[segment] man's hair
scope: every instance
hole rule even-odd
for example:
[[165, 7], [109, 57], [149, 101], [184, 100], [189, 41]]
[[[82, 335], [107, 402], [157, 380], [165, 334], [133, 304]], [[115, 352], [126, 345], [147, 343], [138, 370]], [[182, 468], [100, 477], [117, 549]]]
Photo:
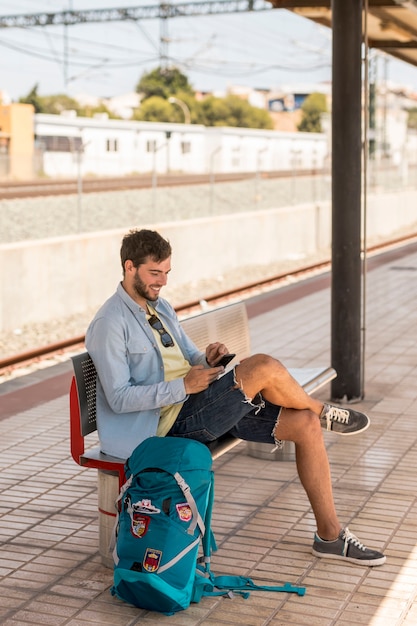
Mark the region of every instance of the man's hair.
[[122, 268], [124, 273], [124, 265], [126, 260], [131, 260], [136, 268], [145, 262], [149, 256], [153, 261], [158, 262], [164, 261], [171, 256], [172, 251], [170, 243], [161, 236], [158, 232], [144, 229], [141, 230], [132, 230], [123, 238], [120, 252]]

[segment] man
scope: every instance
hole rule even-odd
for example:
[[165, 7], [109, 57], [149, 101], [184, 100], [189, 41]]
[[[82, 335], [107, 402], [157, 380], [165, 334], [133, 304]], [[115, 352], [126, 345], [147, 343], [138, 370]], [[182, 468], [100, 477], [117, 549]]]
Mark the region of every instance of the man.
[[194, 438], [204, 443], [211, 442], [227, 432], [245, 440], [282, 445], [283, 440], [294, 441], [296, 449], [296, 460], [299, 477], [311, 504], [317, 524], [312, 551], [318, 557], [344, 560], [367, 566], [382, 565], [386, 559], [382, 553], [367, 548], [339, 522], [333, 500], [330, 469], [321, 429], [331, 430], [341, 435], [350, 435], [364, 431], [369, 425], [369, 417], [356, 411], [333, 407], [309, 396], [279, 361], [265, 354], [254, 354], [223, 375], [224, 368], [216, 364], [228, 350], [224, 344], [217, 342], [207, 346], [205, 353], [201, 353], [182, 329], [172, 306], [159, 295], [171, 269], [171, 246], [159, 233], [148, 230], [133, 230], [123, 238], [121, 249], [123, 279], [116, 291], [99, 310], [87, 330], [86, 346], [98, 371], [97, 396], [97, 423], [102, 452], [127, 459], [138, 444], [149, 436], [177, 436]]

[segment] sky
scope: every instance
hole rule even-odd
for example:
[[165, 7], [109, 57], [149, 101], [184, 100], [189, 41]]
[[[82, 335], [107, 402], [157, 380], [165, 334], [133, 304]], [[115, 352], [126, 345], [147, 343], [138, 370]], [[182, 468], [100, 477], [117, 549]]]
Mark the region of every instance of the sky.
[[[159, 19], [146, 19], [135, 22], [88, 23], [66, 27], [62, 26], [19, 28], [0, 28], [0, 91], [6, 92], [14, 102], [24, 96], [37, 84], [40, 96], [63, 93], [73, 96], [84, 94], [100, 97], [111, 97], [134, 91], [141, 76], [161, 64], [161, 35], [165, 36], [168, 41], [165, 48], [169, 63], [177, 67], [186, 74], [195, 90], [222, 92], [232, 85], [265, 89], [279, 89], [287, 85], [309, 85], [331, 81], [331, 30], [284, 10], [271, 9], [264, 11], [171, 18], [163, 31]], [[0, 0], [0, 16], [9, 15], [57, 12], [70, 9], [83, 10], [158, 5], [154, 0]], [[388, 57], [378, 60], [378, 72], [386, 72], [389, 80], [417, 91], [417, 69]]]

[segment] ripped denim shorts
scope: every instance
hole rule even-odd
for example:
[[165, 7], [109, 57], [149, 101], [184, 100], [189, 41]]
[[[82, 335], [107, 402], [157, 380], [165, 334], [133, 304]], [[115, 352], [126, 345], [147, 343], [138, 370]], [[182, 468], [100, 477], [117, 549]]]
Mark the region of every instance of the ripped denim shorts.
[[254, 442], [275, 444], [279, 449], [282, 445], [282, 441], [275, 439], [273, 434], [281, 412], [281, 407], [268, 402], [259, 394], [253, 399], [247, 397], [235, 378], [235, 370], [232, 369], [215, 381], [205, 390], [196, 394], [191, 394], [184, 403], [174, 424], [167, 436], [178, 436], [195, 439], [203, 443], [210, 443], [226, 433], [245, 440]]

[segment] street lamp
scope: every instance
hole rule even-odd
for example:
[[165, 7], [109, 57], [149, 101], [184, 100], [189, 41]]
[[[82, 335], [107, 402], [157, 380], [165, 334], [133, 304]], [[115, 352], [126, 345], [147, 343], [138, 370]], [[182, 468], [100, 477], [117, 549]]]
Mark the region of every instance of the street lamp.
[[182, 109], [184, 116], [184, 123], [186, 124], [190, 124], [191, 122], [191, 115], [189, 107], [181, 100], [175, 97], [168, 97], [168, 102], [172, 104], [176, 104]]

